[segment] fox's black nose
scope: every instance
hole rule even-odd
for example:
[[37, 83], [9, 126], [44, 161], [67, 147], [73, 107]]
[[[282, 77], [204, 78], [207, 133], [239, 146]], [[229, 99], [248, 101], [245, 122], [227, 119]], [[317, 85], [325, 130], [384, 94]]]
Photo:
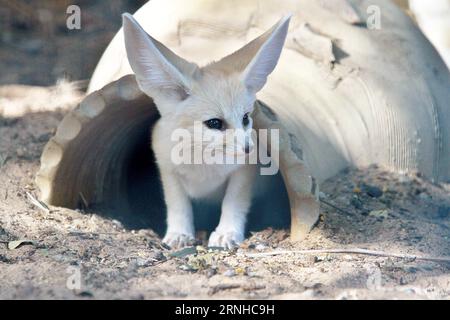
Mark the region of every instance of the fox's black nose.
[[248, 144], [246, 144], [244, 148], [244, 152], [247, 154], [249, 154], [252, 150], [253, 148]]

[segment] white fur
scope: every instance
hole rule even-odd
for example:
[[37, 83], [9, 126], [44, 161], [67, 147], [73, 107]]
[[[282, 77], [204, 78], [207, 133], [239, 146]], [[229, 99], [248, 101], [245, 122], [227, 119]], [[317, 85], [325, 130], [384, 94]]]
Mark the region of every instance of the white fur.
[[[160, 171], [167, 208], [167, 218], [168, 228], [163, 241], [172, 247], [180, 247], [190, 244], [194, 239], [194, 228], [191, 198], [206, 198], [223, 193], [220, 223], [210, 237], [208, 245], [230, 248], [244, 240], [245, 223], [251, 200], [251, 190], [255, 170], [254, 166], [246, 164], [175, 164], [171, 158], [171, 150], [177, 142], [171, 140], [171, 136], [175, 129], [184, 128], [193, 134], [195, 121], [203, 122], [215, 118], [223, 119], [230, 130], [245, 129], [244, 141], [238, 139], [231, 145], [226, 144], [224, 153], [228, 156], [245, 156], [244, 149], [246, 141], [252, 144], [251, 131], [252, 121], [244, 128], [242, 119], [245, 114], [252, 112], [256, 94], [265, 84], [268, 76], [273, 70], [279, 58], [288, 28], [289, 18], [284, 18], [271, 29], [236, 52], [219, 61], [201, 68], [177, 56], [167, 48], [147, 34], [129, 14], [123, 14], [123, 23], [125, 42], [128, 58], [141, 90], [153, 98], [161, 115], [152, 132], [152, 145]], [[191, 141], [189, 145], [182, 146], [192, 151], [210, 144], [203, 141]], [[209, 130], [212, 135], [219, 136], [226, 135], [225, 131], [213, 130], [204, 126], [202, 130]], [[222, 149], [223, 143], [214, 146], [218, 153]]]

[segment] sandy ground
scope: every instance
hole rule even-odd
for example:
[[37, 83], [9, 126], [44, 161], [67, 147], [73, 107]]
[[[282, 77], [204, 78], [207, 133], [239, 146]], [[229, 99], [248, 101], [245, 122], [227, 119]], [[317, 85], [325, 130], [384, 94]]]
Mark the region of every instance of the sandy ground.
[[[150, 230], [127, 230], [119, 222], [95, 214], [54, 207], [47, 212], [33, 205], [26, 192], [37, 197], [39, 193], [34, 183], [34, 177], [38, 169], [41, 151], [66, 111], [47, 111], [43, 112], [28, 112], [20, 117], [0, 118], [0, 298], [42, 299], [47, 298], [80, 299], [229, 298], [314, 299], [380, 299], [450, 299], [450, 264], [399, 258], [379, 257], [351, 254], [288, 254], [253, 258], [249, 254], [285, 250], [340, 248], [364, 248], [395, 253], [429, 256], [450, 256], [450, 185], [427, 182], [419, 175], [395, 175], [374, 167], [363, 170], [347, 170], [321, 186], [323, 200], [341, 210], [322, 204], [320, 222], [307, 238], [299, 243], [290, 243], [288, 230], [266, 230], [254, 233], [240, 248], [232, 252], [214, 251], [209, 253], [202, 246], [181, 251], [170, 250], [162, 245], [157, 235]], [[6, 102], [18, 101], [22, 104], [31, 104], [17, 95]], [[29, 240], [13, 250], [13, 240]]]
[[[18, 8], [13, 1], [0, 11], [1, 18], [13, 17], [2, 24], [0, 59], [0, 84], [14, 84], [0, 87], [0, 299], [105, 299], [241, 298], [304, 299], [450, 299], [450, 264], [407, 259], [348, 254], [287, 254], [255, 258], [248, 255], [279, 250], [291, 250], [358, 247], [395, 253], [450, 257], [450, 186], [433, 184], [417, 175], [396, 175], [374, 168], [344, 172], [321, 186], [323, 200], [341, 210], [322, 204], [319, 224], [303, 242], [294, 244], [289, 242], [289, 231], [269, 229], [255, 233], [234, 252], [206, 251], [202, 246], [179, 251], [166, 249], [152, 230], [127, 230], [117, 221], [96, 214], [53, 207], [48, 212], [33, 205], [27, 193], [39, 197], [33, 178], [39, 167], [39, 158], [45, 144], [66, 112], [79, 101], [81, 95], [65, 82], [52, 88], [21, 86], [16, 84], [53, 85], [57, 79], [82, 80], [88, 79], [104, 48], [121, 24], [118, 15], [125, 11], [133, 12], [143, 1], [116, 0], [107, 2], [79, 1], [82, 11], [83, 30], [68, 30], [65, 26], [67, 1], [20, 2], [29, 10]], [[51, 16], [49, 21], [37, 21], [26, 12], [32, 13], [41, 8]], [[28, 240], [15, 249], [15, 240]], [[87, 81], [78, 81], [77, 86], [85, 86]]]

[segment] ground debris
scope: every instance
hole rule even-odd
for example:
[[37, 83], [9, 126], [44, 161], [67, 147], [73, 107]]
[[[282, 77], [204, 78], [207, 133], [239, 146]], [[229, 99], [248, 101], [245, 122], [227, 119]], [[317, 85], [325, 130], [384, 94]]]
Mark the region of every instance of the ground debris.
[[[92, 209], [89, 213], [57, 207], [50, 207], [51, 214], [31, 205], [26, 193], [37, 192], [34, 180], [45, 139], [40, 137], [49, 137], [63, 115], [58, 113], [28, 114], [0, 128], [0, 154], [10, 156], [0, 171], [0, 240], [4, 241], [0, 248], [1, 283], [0, 298], [96, 299], [161, 298], [216, 298], [220, 299], [293, 297], [301, 299], [329, 299], [358, 297], [364, 299], [391, 297], [450, 299], [449, 264], [418, 260], [412, 257], [445, 257], [450, 252], [449, 229], [450, 187], [446, 184], [436, 185], [417, 175], [398, 175], [373, 167], [360, 170], [348, 170], [321, 184], [321, 197], [333, 206], [321, 204], [321, 220], [303, 242], [293, 243], [289, 242], [289, 231], [270, 228], [251, 232], [248, 238], [234, 251], [213, 250], [200, 246], [174, 251], [164, 245], [159, 236], [147, 228], [128, 230], [120, 219], [105, 217]], [[356, 247], [412, 256], [408, 258], [329, 253], [291, 254], [251, 258], [247, 255], [281, 250], [288, 251], [330, 248], [352, 248]], [[66, 288], [69, 267], [80, 271], [83, 285], [79, 292], [91, 293], [78, 295]], [[39, 245], [7, 250], [7, 242], [20, 239], [39, 239]], [[27, 151], [27, 159], [18, 158], [14, 151], [20, 146]], [[369, 214], [378, 210], [386, 210], [389, 216], [382, 218]], [[374, 186], [382, 190], [382, 195], [377, 191], [367, 193], [363, 185]], [[376, 290], [369, 289], [368, 283], [378, 284], [376, 274], [380, 275], [380, 287]], [[23, 279], [28, 279], [28, 284], [23, 284]]]

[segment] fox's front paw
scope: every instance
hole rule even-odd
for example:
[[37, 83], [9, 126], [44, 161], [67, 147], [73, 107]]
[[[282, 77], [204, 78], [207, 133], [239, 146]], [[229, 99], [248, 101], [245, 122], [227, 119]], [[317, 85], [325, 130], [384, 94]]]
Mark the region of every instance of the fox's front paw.
[[194, 235], [190, 234], [183, 233], [177, 232], [168, 232], [163, 239], [163, 243], [167, 244], [169, 247], [173, 249], [180, 248], [193, 245], [195, 241]]
[[221, 247], [227, 249], [227, 250], [237, 246], [244, 240], [244, 235], [241, 233], [233, 231], [219, 231], [215, 230], [217, 231], [212, 232], [209, 239], [208, 244], [209, 247]]

